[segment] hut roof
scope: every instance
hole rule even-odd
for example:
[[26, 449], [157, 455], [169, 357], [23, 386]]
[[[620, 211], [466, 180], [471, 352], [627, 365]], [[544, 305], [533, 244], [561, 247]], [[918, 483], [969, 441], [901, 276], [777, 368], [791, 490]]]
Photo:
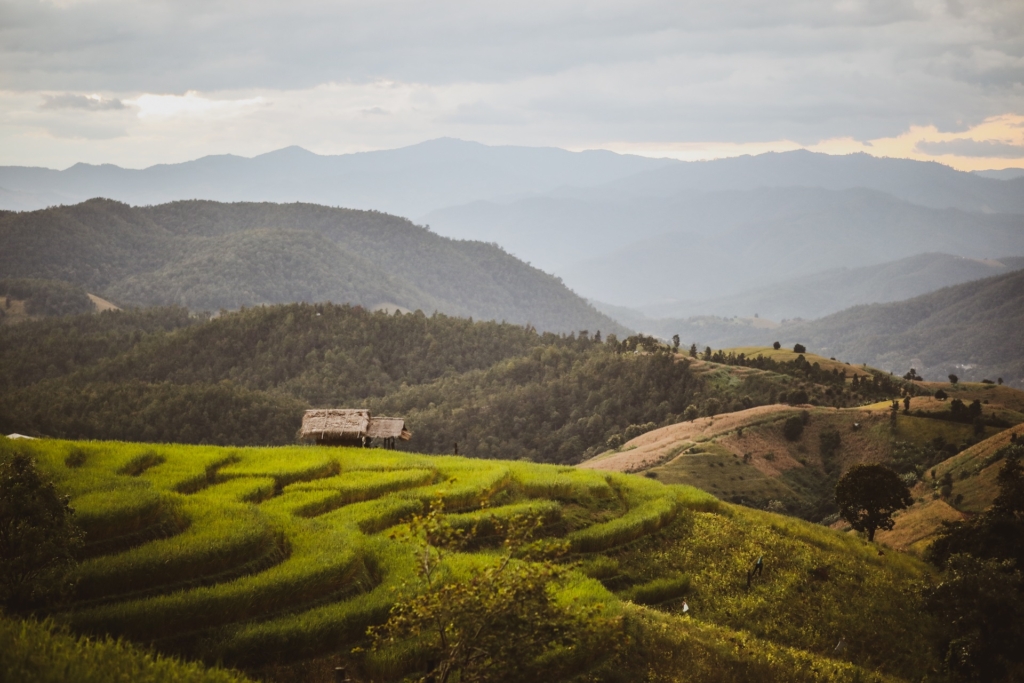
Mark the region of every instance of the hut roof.
[[370, 421], [367, 436], [373, 438], [399, 438], [403, 440], [407, 440], [411, 437], [411, 433], [405, 429], [405, 423], [403, 418], [387, 417], [373, 417]]
[[343, 438], [357, 438], [366, 435], [371, 419], [369, 409], [312, 409], [305, 412], [300, 430], [300, 438], [314, 440], [326, 437]]

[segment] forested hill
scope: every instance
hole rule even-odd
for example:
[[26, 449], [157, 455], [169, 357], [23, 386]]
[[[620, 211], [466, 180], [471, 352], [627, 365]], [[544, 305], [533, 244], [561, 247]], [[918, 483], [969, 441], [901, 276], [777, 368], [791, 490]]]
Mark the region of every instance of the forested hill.
[[0, 431], [57, 437], [240, 445], [293, 443], [303, 410], [311, 406], [369, 407], [378, 415], [399, 409], [416, 435], [415, 449], [426, 452], [450, 452], [457, 440], [462, 454], [570, 462], [632, 425], [673, 421], [700, 395], [700, 382], [668, 353], [634, 353], [638, 341], [653, 347], [651, 338], [618, 341], [614, 335], [539, 333], [531, 327], [421, 314], [390, 314], [328, 304], [293, 304], [251, 308], [205, 321], [178, 307], [133, 310], [37, 320], [0, 328]]
[[372, 308], [382, 305], [533, 325], [540, 330], [625, 332], [623, 328], [578, 297], [556, 278], [527, 265], [494, 245], [443, 238], [407, 220], [373, 211], [360, 211], [305, 204], [178, 202], [148, 207], [132, 207], [112, 200], [95, 199], [79, 204], [23, 213], [0, 212], [0, 277], [43, 278], [71, 282], [120, 305], [181, 305], [193, 310], [216, 310], [271, 303], [333, 301]]
[[785, 343], [794, 338], [827, 354], [903, 373], [913, 367], [928, 380], [944, 380], [949, 373], [957, 374], [961, 379], [972, 381], [1001, 377], [1018, 389], [1024, 384], [1024, 270], [961, 284], [900, 302], [855, 307], [815, 321], [783, 327], [774, 334]]
[[374, 414], [403, 416], [415, 436], [409, 447], [423, 453], [451, 453], [457, 441], [460, 455], [573, 463], [648, 430], [688, 419], [783, 401], [845, 406], [899, 394], [900, 383], [881, 373], [872, 390], [844, 383], [840, 376], [811, 366], [803, 359], [731, 371], [725, 364], [709, 374], [707, 362], [699, 363], [648, 336], [540, 333], [531, 327], [415, 313], [393, 314], [330, 304], [293, 304], [250, 308], [206, 320], [179, 307], [113, 311], [0, 326], [0, 431], [62, 438], [239, 445], [293, 444], [303, 410], [312, 407], [368, 407]]

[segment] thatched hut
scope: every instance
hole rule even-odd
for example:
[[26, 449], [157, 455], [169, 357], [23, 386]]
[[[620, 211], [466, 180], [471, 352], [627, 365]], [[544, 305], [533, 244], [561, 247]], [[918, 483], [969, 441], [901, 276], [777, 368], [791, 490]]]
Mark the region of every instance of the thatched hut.
[[384, 447], [393, 448], [397, 439], [408, 441], [412, 435], [405, 427], [404, 419], [388, 417], [373, 418], [368, 409], [312, 409], [305, 412], [299, 434], [300, 440], [312, 442], [318, 445], [345, 446], [369, 446], [375, 438], [383, 439]]
[[405, 428], [405, 422], [403, 418], [387, 417], [371, 417], [370, 425], [367, 431], [367, 437], [371, 440], [378, 438], [382, 439], [385, 448], [394, 448], [398, 439], [405, 441], [411, 440], [412, 433]]

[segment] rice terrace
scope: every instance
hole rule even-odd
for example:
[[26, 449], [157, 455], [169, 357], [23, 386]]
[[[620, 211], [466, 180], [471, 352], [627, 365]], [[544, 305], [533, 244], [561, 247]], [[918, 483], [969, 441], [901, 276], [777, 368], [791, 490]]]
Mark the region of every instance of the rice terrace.
[[[393, 531], [439, 501], [451, 526], [472, 532], [445, 563], [452, 577], [467, 577], [502, 548], [491, 521], [533, 514], [543, 520], [542, 537], [567, 541], [574, 569], [552, 587], [554, 600], [579, 608], [594, 606], [607, 618], [593, 640], [565, 653], [583, 678], [637, 652], [617, 650], [625, 638], [650, 651], [665, 677], [686, 671], [702, 680], [896, 680], [936, 666], [919, 619], [904, 619], [916, 598], [904, 590], [929, 574], [923, 563], [895, 553], [882, 554], [857, 539], [794, 520], [729, 505], [688, 486], [666, 486], [646, 478], [516, 462], [494, 462], [353, 448], [232, 448], [114, 443], [116, 442], [3, 441], [4, 450], [30, 453], [70, 493], [86, 538], [74, 602], [51, 618], [79, 633], [118, 636], [169, 653], [259, 672], [307, 658], [343, 663], [373, 677], [412, 673], [424, 665], [415, 648], [398, 647], [351, 655], [352, 648], [365, 642], [366, 627], [383, 622], [397, 596], [417, 586], [417, 546]], [[747, 591], [743, 582], [744, 567], [760, 553], [767, 559], [766, 579]], [[841, 659], [825, 656], [841, 636], [854, 645]]]

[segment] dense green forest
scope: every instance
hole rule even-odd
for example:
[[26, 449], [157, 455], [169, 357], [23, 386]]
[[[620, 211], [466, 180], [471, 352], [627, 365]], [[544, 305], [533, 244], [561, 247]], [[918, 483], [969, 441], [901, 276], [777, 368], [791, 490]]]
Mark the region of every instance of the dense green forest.
[[[352, 406], [417, 386], [437, 383], [439, 392], [455, 378], [497, 367], [504, 361], [530, 365], [534, 356], [561, 359], [554, 372], [522, 372], [486, 389], [481, 405], [508, 389], [508, 381], [543, 394], [564, 392], [565, 371], [592, 358], [617, 359], [626, 374], [622, 383], [641, 382], [655, 364], [667, 365], [662, 357], [621, 353], [627, 347], [612, 336], [603, 341], [598, 331], [567, 335], [541, 333], [531, 327], [415, 313], [390, 315], [350, 306], [297, 304], [246, 309], [207, 320], [178, 307], [136, 310], [35, 321], [2, 329], [0, 338], [0, 430], [68, 437], [229, 444], [280, 444], [292, 442], [304, 408], [311, 406]], [[603, 440], [606, 431], [625, 428], [633, 420], [652, 419], [640, 405], [622, 405], [587, 445]], [[695, 391], [684, 366], [668, 365], [671, 377], [682, 378], [680, 387], [665, 387], [663, 391], [688, 396]], [[603, 384], [604, 363], [587, 366], [592, 384]], [[418, 442], [416, 447], [444, 451], [454, 444], [433, 440]], [[548, 440], [538, 459], [556, 458], [555, 440]], [[606, 398], [623, 388], [609, 384], [597, 388]], [[430, 422], [411, 419], [410, 427], [430, 429]], [[536, 432], [551, 418], [531, 422], [528, 428]], [[677, 413], [685, 407], [678, 395], [672, 407]], [[575, 406], [565, 411], [565, 419], [574, 414]]]
[[[801, 358], [791, 362], [743, 361], [766, 366], [730, 375], [726, 368], [738, 358], [717, 352], [699, 361], [643, 335], [622, 339], [593, 330], [569, 334], [540, 333], [534, 327], [418, 313], [392, 314], [330, 304], [294, 304], [251, 308], [208, 318], [179, 307], [141, 309], [37, 320], [0, 328], [0, 431], [58, 437], [236, 445], [292, 444], [305, 407], [369, 407], [374, 413], [404, 416], [415, 437], [410, 449], [433, 453], [458, 452], [478, 457], [526, 458], [544, 462], [576, 462], [603, 450], [608, 444], [667, 423], [779, 401], [848, 405], [886, 393], [848, 385], [832, 373], [822, 373]], [[727, 371], [722, 377], [696, 371], [693, 363], [708, 365]]]
[[626, 330], [565, 287], [559, 279], [518, 260], [495, 245], [441, 237], [405, 219], [374, 211], [360, 211], [305, 204], [235, 203], [188, 201], [138, 208], [103, 198], [72, 206], [60, 206], [38, 211], [0, 214], [0, 274], [7, 277], [63, 280], [124, 306], [180, 305], [198, 312], [274, 303], [334, 301], [372, 308], [385, 305], [491, 320], [505, 320], [559, 333], [591, 328], [622, 334]]
[[12, 300], [19, 300], [24, 302], [25, 313], [32, 316], [62, 316], [90, 312], [95, 306], [84, 290], [68, 283], [51, 280], [28, 278], [0, 279], [0, 321], [5, 317], [12, 306]]

